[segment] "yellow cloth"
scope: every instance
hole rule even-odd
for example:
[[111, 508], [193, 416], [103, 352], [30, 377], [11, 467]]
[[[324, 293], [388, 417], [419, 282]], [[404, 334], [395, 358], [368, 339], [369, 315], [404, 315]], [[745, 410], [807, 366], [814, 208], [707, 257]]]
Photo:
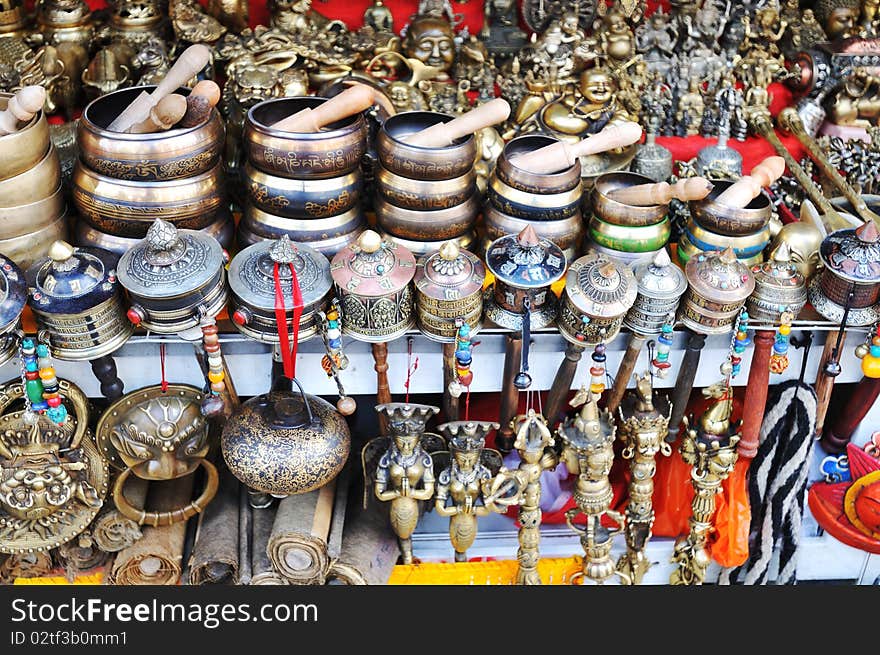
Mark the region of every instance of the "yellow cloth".
[[[390, 585], [500, 585], [514, 584], [517, 568], [517, 560], [497, 560], [499, 561], [448, 563], [423, 563], [395, 566], [388, 583]], [[577, 557], [569, 558], [549, 558], [539, 560], [538, 571], [543, 583], [557, 585], [570, 584], [573, 576], [582, 571], [582, 558]]]

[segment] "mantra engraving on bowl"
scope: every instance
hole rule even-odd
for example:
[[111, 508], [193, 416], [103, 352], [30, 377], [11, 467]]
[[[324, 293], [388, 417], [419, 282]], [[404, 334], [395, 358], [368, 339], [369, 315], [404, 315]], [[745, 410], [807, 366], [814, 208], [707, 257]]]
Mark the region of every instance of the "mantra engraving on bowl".
[[389, 337], [407, 329], [411, 326], [414, 318], [413, 313], [413, 297], [410, 287], [406, 286], [396, 294], [387, 297], [373, 298], [366, 298], [347, 293], [343, 299], [344, 331], [368, 336], [372, 338], [381, 337]]
[[277, 171], [283, 171], [289, 174], [291, 178], [297, 179], [297, 173], [308, 172], [313, 172], [317, 170], [336, 171], [340, 172], [356, 167], [359, 163], [366, 149], [360, 143], [348, 150], [340, 149], [322, 153], [305, 151], [301, 153], [294, 151], [277, 151], [272, 148], [266, 148], [261, 152], [255, 147], [250, 156], [256, 165], [262, 163]]
[[[358, 198], [358, 194], [352, 193], [347, 190], [343, 191], [334, 197], [325, 198], [323, 202], [307, 201], [302, 206], [302, 212], [312, 218], [328, 218], [345, 212], [354, 206]], [[268, 212], [276, 211], [281, 212], [293, 205], [289, 197], [279, 194], [274, 196], [267, 186], [251, 180], [250, 187], [250, 196], [256, 206]]]
[[473, 195], [474, 187], [470, 186], [458, 192], [451, 192], [443, 195], [427, 196], [413, 192], [409, 192], [389, 187], [378, 183], [377, 188], [380, 194], [390, 203], [404, 209], [421, 210], [427, 211], [447, 209], [464, 203]]
[[100, 158], [92, 155], [83, 154], [83, 160], [92, 170], [109, 177], [116, 179], [136, 181], [166, 180], [175, 178], [188, 177], [203, 173], [215, 165], [220, 155], [219, 148], [212, 148], [208, 150], [161, 164], [147, 160], [132, 162]]

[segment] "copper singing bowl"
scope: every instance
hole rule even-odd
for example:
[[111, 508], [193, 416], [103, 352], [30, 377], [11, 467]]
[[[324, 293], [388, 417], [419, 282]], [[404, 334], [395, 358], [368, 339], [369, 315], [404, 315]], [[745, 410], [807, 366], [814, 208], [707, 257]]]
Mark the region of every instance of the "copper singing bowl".
[[244, 148], [250, 162], [264, 172], [278, 176], [296, 179], [319, 179], [344, 175], [357, 169], [366, 150], [367, 128], [363, 114], [358, 114], [331, 124], [321, 131], [312, 133], [296, 133], [273, 129], [270, 125], [302, 109], [316, 107], [327, 99], [317, 97], [292, 97], [267, 100], [256, 104], [248, 111], [243, 136]]
[[[41, 109], [23, 128], [10, 134], [0, 136], [0, 181], [13, 177], [31, 169], [44, 158], [49, 148], [50, 141], [48, 124], [43, 111]], [[0, 93], [0, 110], [6, 110], [8, 101], [14, 94], [6, 93]]]
[[518, 167], [511, 163], [511, 159], [517, 155], [527, 153], [557, 142], [559, 140], [546, 136], [533, 134], [522, 136], [513, 139], [506, 144], [496, 163], [495, 174], [507, 185], [523, 192], [539, 194], [552, 194], [568, 192], [581, 187], [581, 166], [579, 161], [567, 169], [551, 174], [542, 174], [534, 173]]
[[343, 213], [358, 205], [362, 187], [361, 175], [358, 170], [338, 177], [322, 179], [290, 179], [267, 174], [246, 163], [243, 172], [245, 185], [249, 200], [257, 207], [275, 215], [292, 218], [325, 218]]
[[643, 184], [655, 183], [652, 179], [640, 174], [629, 172], [614, 172], [603, 174], [596, 178], [590, 197], [593, 215], [605, 222], [621, 226], [628, 226], [637, 227], [654, 225], [663, 221], [667, 213], [668, 205], [638, 206], [629, 205], [610, 199], [607, 194], [615, 190]]
[[33, 203], [7, 208], [0, 208], [0, 238], [10, 238], [27, 234], [54, 222], [57, 218], [65, 213], [65, 201], [62, 187], [59, 185], [55, 192], [46, 198]]
[[510, 216], [487, 204], [483, 214], [484, 238], [492, 240], [511, 234], [519, 234], [526, 226], [531, 225], [539, 237], [547, 239], [566, 251], [566, 255], [575, 253], [580, 245], [585, 229], [579, 213], [569, 218], [553, 221], [532, 221]]
[[472, 229], [480, 209], [480, 202], [477, 195], [473, 195], [463, 203], [453, 207], [427, 212], [400, 208], [379, 197], [375, 198], [374, 207], [377, 223], [387, 233], [406, 239], [421, 241], [437, 241], [454, 238]]
[[345, 246], [357, 239], [358, 235], [366, 228], [366, 221], [358, 206], [343, 214], [325, 219], [291, 219], [272, 215], [248, 204], [238, 227], [238, 243], [242, 248], [261, 241], [274, 240], [286, 234], [293, 242], [306, 244], [330, 258]]
[[472, 170], [477, 156], [476, 141], [473, 135], [461, 137], [448, 146], [436, 147], [415, 146], [404, 142], [402, 138], [438, 123], [451, 121], [453, 117], [447, 114], [425, 111], [411, 111], [398, 114], [387, 119], [380, 129], [376, 137], [376, 149], [379, 161], [390, 172], [403, 177], [420, 180], [448, 180], [462, 176]]
[[733, 208], [715, 201], [719, 194], [728, 188], [733, 182], [728, 180], [713, 180], [713, 188], [707, 197], [701, 200], [689, 202], [689, 207], [693, 218], [701, 227], [721, 235], [736, 236], [750, 235], [760, 231], [768, 225], [772, 212], [772, 205], [766, 194], [762, 192], [744, 208]]
[[447, 241], [452, 240], [456, 242], [460, 249], [466, 250], [470, 250], [476, 239], [476, 231], [470, 231], [451, 239], [446, 239], [435, 241], [421, 241], [404, 239], [390, 234], [382, 233], [389, 240], [394, 242], [410, 251], [416, 257], [420, 257], [437, 250]]
[[380, 196], [390, 204], [404, 209], [430, 212], [451, 208], [463, 203], [473, 196], [476, 189], [476, 175], [472, 168], [459, 177], [443, 180], [421, 180], [394, 174], [379, 164], [375, 168], [375, 187]]
[[58, 240], [69, 241], [69, 230], [68, 219], [66, 215], [62, 215], [44, 227], [19, 236], [4, 239], [0, 239], [0, 252], [25, 270], [47, 255], [52, 244]]
[[623, 226], [605, 222], [594, 216], [589, 223], [589, 234], [592, 241], [603, 247], [624, 252], [643, 253], [655, 251], [664, 247], [667, 243], [671, 234], [671, 225], [668, 219], [656, 224], [639, 227]]
[[509, 186], [497, 176], [490, 176], [487, 192], [487, 199], [498, 209], [510, 216], [538, 221], [549, 220], [558, 220], [570, 217], [579, 212], [581, 200], [581, 188], [578, 186], [568, 191], [551, 194], [541, 194], [522, 191]]
[[172, 223], [178, 228], [201, 229], [212, 223], [224, 203], [222, 165], [218, 163], [214, 168], [196, 176], [158, 182], [142, 182], [110, 178], [93, 171], [79, 161], [75, 166], [72, 182], [74, 203], [80, 215], [94, 226], [102, 231], [116, 235], [143, 238], [157, 217]]
[[[151, 85], [121, 89], [98, 98], [87, 105], [78, 124], [77, 139], [80, 156], [89, 168], [110, 178], [137, 181], [164, 181], [199, 175], [216, 166], [222, 154], [225, 141], [224, 124], [217, 110], [213, 110], [207, 120], [197, 126], [143, 134], [129, 134], [104, 129], [143, 91], [150, 92], [156, 88]], [[177, 93], [188, 96], [190, 89], [180, 88]]]
[[60, 163], [57, 151], [54, 147], [50, 147], [43, 158], [30, 169], [13, 177], [0, 181], [0, 208], [11, 208], [36, 202], [51, 196], [61, 183], [61, 174]]

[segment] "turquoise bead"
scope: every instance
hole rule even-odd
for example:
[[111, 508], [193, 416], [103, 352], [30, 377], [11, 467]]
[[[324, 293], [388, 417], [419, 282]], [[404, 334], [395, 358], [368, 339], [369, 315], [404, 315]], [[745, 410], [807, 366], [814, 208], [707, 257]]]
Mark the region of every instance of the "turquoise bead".
[[871, 356], [876, 358], [880, 358], [880, 346], [873, 345], [871, 346], [870, 347], [870, 354]]
[[38, 366], [36, 362], [36, 361], [31, 360], [26, 362], [25, 365], [26, 370], [30, 372], [35, 372], [38, 370]]
[[58, 424], [62, 423], [66, 420], [67, 416], [67, 411], [66, 407], [62, 404], [57, 407], [47, 409], [47, 416], [54, 422]]
[[36, 353], [38, 357], [49, 357], [49, 352], [48, 347], [44, 344], [39, 344], [36, 348]]

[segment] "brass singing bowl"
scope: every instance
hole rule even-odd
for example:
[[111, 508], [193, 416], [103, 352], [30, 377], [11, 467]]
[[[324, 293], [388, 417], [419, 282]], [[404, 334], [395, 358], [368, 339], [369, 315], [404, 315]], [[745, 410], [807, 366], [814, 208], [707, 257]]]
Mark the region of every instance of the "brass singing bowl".
[[731, 236], [718, 234], [699, 225], [693, 219], [688, 222], [685, 232], [690, 243], [700, 251], [721, 251], [728, 247], [732, 247], [738, 259], [758, 257], [770, 242], [770, 229], [766, 226], [752, 234], [740, 236]]
[[259, 169], [269, 174], [296, 179], [316, 179], [336, 177], [350, 173], [359, 168], [362, 157], [366, 151], [367, 125], [361, 113], [331, 124], [321, 131], [312, 133], [296, 133], [270, 128], [272, 124], [303, 109], [316, 107], [327, 100], [319, 97], [292, 97], [266, 100], [255, 105], [248, 111], [243, 134], [244, 149], [250, 162]]
[[457, 237], [474, 228], [475, 221], [480, 209], [480, 201], [475, 193], [463, 203], [454, 207], [427, 212], [400, 208], [379, 197], [374, 200], [374, 207], [377, 223], [385, 232], [406, 239], [420, 241], [440, 241]]
[[[19, 130], [10, 134], [0, 136], [0, 181], [11, 178], [31, 169], [45, 158], [50, 145], [49, 128], [44, 112], [41, 110]], [[0, 111], [5, 110], [8, 102], [13, 94], [7, 93], [0, 93]]]
[[472, 167], [464, 175], [444, 180], [420, 180], [395, 174], [384, 168], [381, 164], [377, 164], [374, 171], [375, 179], [375, 187], [379, 195], [390, 204], [404, 209], [431, 212], [450, 208], [460, 205], [473, 196], [476, 190], [476, 175]]
[[[205, 121], [193, 127], [141, 134], [131, 134], [106, 130], [107, 126], [142, 92], [153, 92], [155, 85], [122, 88], [96, 99], [87, 105], [78, 124], [77, 139], [80, 156], [87, 166], [98, 173], [114, 179], [150, 182], [171, 180], [198, 175], [214, 168], [220, 160], [225, 142], [224, 122], [215, 108]], [[176, 93], [187, 96], [191, 89], [179, 88]]]
[[642, 253], [658, 250], [666, 245], [671, 234], [671, 228], [670, 221], [666, 218], [658, 224], [639, 227], [622, 226], [605, 222], [594, 216], [589, 222], [589, 238], [599, 246], [623, 252]]
[[615, 190], [643, 184], [655, 183], [652, 179], [640, 174], [629, 172], [614, 172], [603, 174], [596, 178], [590, 197], [593, 215], [607, 223], [623, 226], [639, 227], [653, 225], [661, 222], [666, 217], [668, 209], [667, 205], [637, 206], [630, 205], [616, 201], [608, 197], [609, 193]]
[[610, 259], [625, 266], [632, 267], [642, 262], [652, 260], [659, 250], [651, 251], [640, 253], [634, 253], [615, 250], [601, 246], [593, 242], [587, 237], [585, 241], [583, 250], [585, 255], [592, 252], [603, 255]]
[[78, 161], [74, 169], [72, 181], [74, 203], [81, 217], [103, 232], [123, 236], [143, 238], [155, 219], [160, 218], [180, 228], [199, 230], [206, 227], [213, 222], [224, 203], [222, 163], [197, 176], [157, 182], [144, 182], [115, 179], [97, 173]]
[[246, 163], [243, 172], [243, 178], [248, 198], [253, 205], [277, 216], [306, 219], [311, 218], [316, 219], [329, 217], [344, 213], [357, 206], [361, 195], [362, 181], [360, 171], [355, 171], [338, 177], [322, 179], [290, 179], [267, 174]]
[[46, 198], [53, 194], [61, 183], [61, 170], [57, 150], [51, 145], [44, 157], [30, 169], [13, 177], [0, 181], [0, 207], [9, 208], [32, 203]]
[[472, 170], [477, 158], [476, 140], [472, 134], [457, 139], [447, 146], [439, 147], [414, 146], [405, 142], [402, 138], [438, 123], [451, 121], [453, 117], [447, 114], [425, 111], [409, 111], [389, 117], [384, 123], [377, 134], [375, 145], [379, 161], [385, 169], [399, 176], [420, 180], [447, 180], [460, 177]]
[[469, 250], [476, 240], [477, 236], [475, 231], [469, 231], [452, 239], [448, 239], [436, 241], [423, 241], [409, 240], [385, 233], [380, 231], [388, 239], [407, 249], [417, 258], [437, 250], [447, 241], [452, 240], [456, 242], [460, 249]]
[[0, 238], [9, 238], [26, 235], [53, 222], [59, 217], [65, 213], [65, 202], [63, 188], [59, 185], [55, 192], [46, 198], [32, 203], [6, 208], [0, 208]]
[[497, 176], [490, 176], [487, 192], [487, 200], [506, 215], [538, 221], [551, 220], [558, 220], [570, 217], [579, 212], [581, 201], [581, 187], [577, 187], [565, 192], [550, 194], [540, 194], [522, 191], [509, 186]]
[[0, 239], [0, 252], [25, 270], [44, 257], [48, 255], [51, 245], [58, 240], [69, 241], [69, 223], [66, 215], [62, 215], [44, 227], [19, 236], [4, 239]]
[[354, 242], [367, 225], [360, 208], [356, 207], [343, 214], [325, 219], [293, 219], [274, 216], [248, 204], [238, 226], [237, 237], [239, 246], [243, 248], [261, 241], [275, 240], [286, 234], [294, 243], [303, 243], [332, 258], [337, 252], [350, 243]]
[[712, 180], [713, 189], [705, 199], [688, 202], [693, 220], [702, 227], [719, 235], [736, 236], [749, 235], [760, 231], [768, 225], [772, 214], [772, 205], [766, 194], [762, 192], [744, 208], [733, 208], [715, 201], [719, 194], [728, 188], [733, 182], [729, 180]]
[[507, 215], [488, 204], [484, 207], [483, 218], [483, 235], [485, 239], [492, 240], [511, 234], [518, 234], [527, 226], [531, 225], [539, 237], [544, 238], [554, 243], [566, 252], [567, 258], [578, 250], [585, 231], [583, 222], [579, 213], [569, 218], [553, 221], [532, 221]]
[[534, 173], [518, 167], [510, 162], [516, 155], [528, 153], [559, 141], [547, 136], [532, 134], [518, 137], [511, 140], [504, 147], [496, 162], [494, 171], [498, 178], [507, 185], [522, 192], [538, 194], [552, 194], [563, 193], [582, 188], [580, 160], [566, 169], [555, 173], [545, 174]]
[[[697, 255], [705, 253], [695, 246], [689, 239], [686, 233], [683, 233], [678, 241], [677, 254], [678, 260], [682, 267], [686, 265], [690, 258]], [[742, 258], [738, 258], [740, 262], [749, 267], [763, 263], [763, 252], [753, 256]]]

